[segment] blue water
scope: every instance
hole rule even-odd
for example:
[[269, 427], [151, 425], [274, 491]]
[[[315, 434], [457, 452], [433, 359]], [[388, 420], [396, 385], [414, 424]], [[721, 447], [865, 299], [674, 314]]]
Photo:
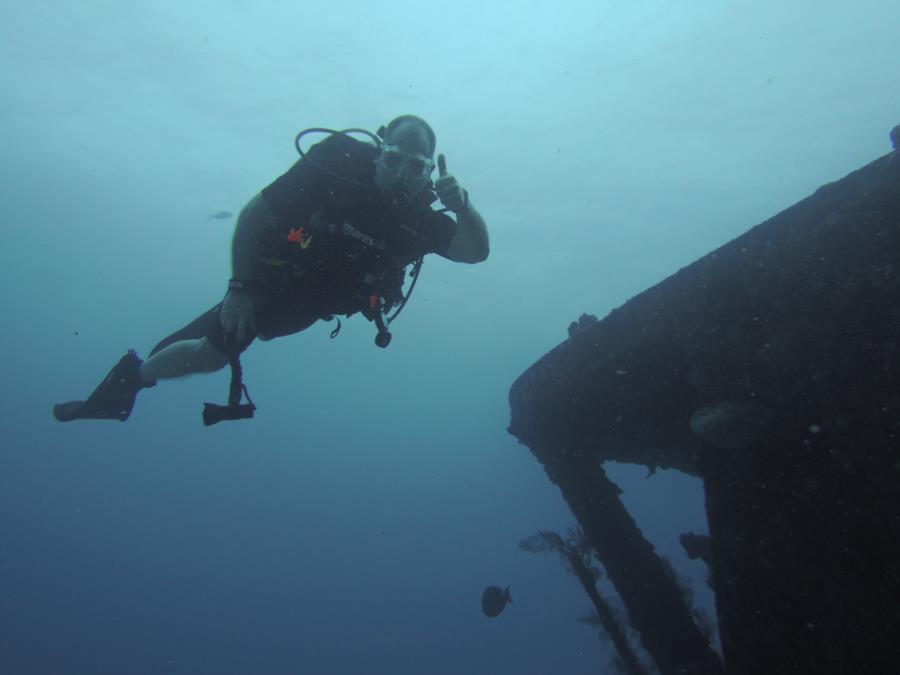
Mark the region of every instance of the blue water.
[[[8, 2], [0, 11], [0, 167], [2, 407], [0, 432], [0, 675], [384, 673], [584, 674], [602, 672], [612, 655], [609, 643], [577, 621], [589, 601], [557, 559], [522, 553], [516, 543], [539, 529], [565, 530], [576, 522], [532, 455], [507, 434], [509, 385], [524, 369], [566, 337], [566, 325], [584, 311], [600, 315], [828, 182], [888, 151], [887, 133], [900, 119], [900, 4], [886, 1], [761, 3], [740, 1], [560, 3], [369, 4], [337, 0], [320, 7], [288, 2]], [[295, 160], [292, 136], [306, 126], [376, 127], [403, 112], [424, 116], [437, 131], [438, 149], [488, 222], [493, 253], [487, 263], [466, 267], [431, 256], [388, 350], [374, 348], [372, 325], [355, 316], [332, 341], [327, 323], [286, 339], [253, 345], [244, 358], [246, 379], [259, 410], [255, 420], [202, 427], [201, 402], [225, 402], [227, 372], [168, 383], [142, 393], [129, 422], [54, 423], [51, 404], [87, 394], [128, 347], [141, 352], [222, 298], [229, 273], [230, 220], [206, 220], [209, 213], [239, 208]], [[677, 542], [679, 532], [706, 530], [701, 484], [674, 472], [608, 465], [645, 535], [693, 585], [699, 609], [713, 610], [702, 563], [688, 561]], [[511, 587], [514, 604], [493, 621], [480, 614], [481, 590], [491, 584]]]

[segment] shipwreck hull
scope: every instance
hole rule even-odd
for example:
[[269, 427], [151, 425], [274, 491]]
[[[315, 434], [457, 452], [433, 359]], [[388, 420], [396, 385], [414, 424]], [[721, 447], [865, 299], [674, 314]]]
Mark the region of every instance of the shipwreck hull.
[[606, 517], [601, 500], [587, 500], [578, 467], [611, 460], [677, 469], [703, 478], [711, 536], [710, 561], [727, 672], [883, 672], [893, 666], [900, 625], [900, 440], [900, 159], [892, 153], [833, 183], [633, 298], [601, 320], [573, 326], [570, 337], [523, 373], [510, 389], [511, 433], [530, 448], [562, 491], [586, 532], [598, 529]]

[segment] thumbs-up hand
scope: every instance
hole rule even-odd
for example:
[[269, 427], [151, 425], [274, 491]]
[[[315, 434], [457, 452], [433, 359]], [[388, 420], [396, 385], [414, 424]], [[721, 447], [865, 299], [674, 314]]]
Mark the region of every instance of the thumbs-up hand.
[[438, 164], [439, 176], [435, 182], [435, 190], [438, 197], [443, 204], [452, 211], [459, 211], [465, 208], [468, 203], [468, 193], [458, 183], [455, 177], [447, 172], [446, 160], [444, 154], [438, 154]]

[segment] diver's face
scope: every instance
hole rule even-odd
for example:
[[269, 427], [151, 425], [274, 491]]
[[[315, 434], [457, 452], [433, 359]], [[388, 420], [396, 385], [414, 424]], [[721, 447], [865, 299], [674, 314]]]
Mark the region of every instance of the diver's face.
[[384, 142], [376, 158], [375, 165], [375, 183], [381, 191], [386, 193], [399, 192], [409, 197], [416, 194], [426, 186], [434, 165], [430, 155], [430, 146], [427, 134], [419, 125], [408, 123], [399, 126]]

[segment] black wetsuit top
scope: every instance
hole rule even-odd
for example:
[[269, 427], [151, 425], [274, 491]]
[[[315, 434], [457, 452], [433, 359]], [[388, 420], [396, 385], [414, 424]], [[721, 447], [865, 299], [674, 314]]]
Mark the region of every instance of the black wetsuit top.
[[[259, 287], [251, 291], [260, 295], [255, 317], [259, 334], [268, 339], [304, 330], [317, 320], [339, 314], [366, 313], [373, 293], [385, 299], [384, 311], [400, 300], [405, 266], [427, 253], [445, 254], [457, 228], [454, 219], [430, 208], [436, 198], [429, 186], [408, 202], [383, 194], [374, 184], [374, 147], [341, 135], [334, 135], [313, 146], [302, 159], [262, 191], [262, 199], [276, 217], [277, 224], [263, 233], [258, 243], [256, 279]], [[157, 344], [151, 354], [179, 340], [207, 337], [219, 350], [226, 351], [226, 341], [220, 324], [221, 302]], [[241, 348], [257, 337], [255, 331]]]
[[398, 301], [405, 266], [428, 253], [444, 255], [456, 231], [456, 222], [447, 215], [430, 208], [436, 198], [429, 186], [408, 201], [383, 193], [374, 183], [376, 148], [344, 135], [335, 134], [315, 145], [285, 173], [262, 191], [262, 198], [276, 217], [278, 226], [267, 232], [259, 244], [258, 256], [260, 280], [272, 294], [286, 293], [317, 308], [321, 315], [351, 313], [363, 309], [373, 291], [391, 303]]

